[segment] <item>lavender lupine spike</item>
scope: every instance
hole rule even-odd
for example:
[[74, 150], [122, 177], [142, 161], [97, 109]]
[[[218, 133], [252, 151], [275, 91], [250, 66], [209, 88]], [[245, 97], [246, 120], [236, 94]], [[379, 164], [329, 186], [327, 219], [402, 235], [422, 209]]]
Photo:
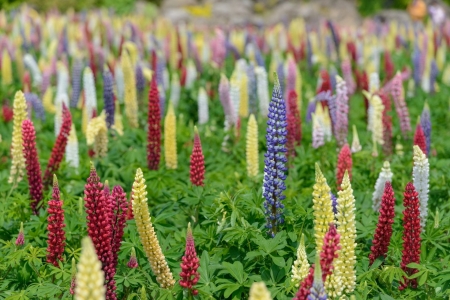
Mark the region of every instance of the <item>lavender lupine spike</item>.
[[404, 97], [402, 80], [400, 72], [393, 79], [391, 91], [395, 106], [397, 114], [399, 116], [401, 131], [405, 140], [407, 138], [408, 134], [411, 130], [410, 119], [408, 109]]
[[50, 68], [46, 68], [43, 72], [40, 85], [41, 95], [44, 95], [47, 89], [49, 88], [51, 80], [52, 72]]
[[115, 109], [114, 98], [113, 83], [113, 79], [112, 75], [108, 69], [105, 69], [103, 73], [103, 89], [104, 105], [104, 109], [106, 113], [106, 123], [109, 130], [113, 124], [114, 126], [114, 117]]
[[291, 57], [288, 59], [287, 66], [287, 73], [285, 95], [286, 100], [287, 98], [287, 94], [292, 90], [296, 90], [297, 71], [296, 68], [295, 60]]
[[420, 118], [420, 123], [426, 139], [427, 152], [428, 156], [430, 154], [431, 142], [431, 125], [430, 110], [427, 102], [426, 102]]
[[340, 40], [335, 28], [334, 24], [329, 20], [327, 20], [327, 24], [330, 30], [333, 39], [334, 45], [338, 56], [339, 58], [339, 52]]
[[354, 94], [354, 93], [356, 89], [356, 84], [352, 75], [351, 64], [350, 60], [347, 59], [342, 62], [341, 66], [344, 78], [347, 85], [348, 94], [350, 95]]
[[418, 86], [420, 86], [421, 82], [421, 65], [420, 67], [421, 61], [421, 52], [417, 44], [417, 42], [414, 47], [414, 50], [412, 55], [413, 71], [413, 76], [416, 88]]
[[336, 91], [336, 77], [338, 74], [336, 68], [332, 67], [329, 73], [330, 73], [330, 83], [332, 91]]
[[255, 72], [254, 66], [251, 62], [247, 67], [247, 75], [248, 85], [249, 105], [249, 110], [250, 114], [256, 115], [257, 111], [257, 88]]
[[70, 105], [72, 108], [77, 107], [78, 102], [80, 97], [81, 89], [82, 71], [84, 66], [82, 61], [81, 59], [77, 59], [74, 63], [72, 69], [72, 93], [71, 98]]
[[265, 199], [264, 203], [267, 223], [268, 232], [273, 238], [279, 230], [279, 225], [285, 222], [282, 215], [284, 206], [281, 201], [285, 199], [283, 192], [286, 189], [284, 181], [287, 178], [285, 172], [287, 169], [285, 165], [287, 161], [286, 154], [286, 147], [285, 147], [287, 131], [287, 122], [285, 102], [283, 98], [279, 81], [275, 72], [275, 83], [272, 95], [272, 99], [269, 105], [269, 111], [267, 125], [267, 132], [266, 136], [267, 142], [267, 151], [265, 155], [265, 162], [263, 186], [263, 195]]
[[430, 72], [430, 93], [433, 94], [435, 93], [435, 87], [436, 79], [438, 75], [439, 71], [435, 60], [434, 59], [431, 61]]
[[259, 104], [259, 109], [260, 115], [261, 115], [266, 118], [268, 113], [269, 99], [268, 82], [267, 73], [264, 67], [259, 66], [255, 68], [255, 70], [257, 81], [257, 92]]
[[230, 88], [228, 78], [223, 74], [222, 73], [221, 78], [219, 85], [219, 98], [221, 102], [224, 111], [225, 117], [225, 129], [226, 131], [230, 129], [233, 124], [235, 124], [235, 120], [234, 111], [230, 96]]
[[327, 300], [328, 298], [325, 290], [324, 283], [322, 279], [322, 271], [320, 261], [320, 255], [316, 253], [316, 258], [314, 270], [314, 280], [312, 285], [310, 289], [310, 293], [307, 298], [307, 300]]
[[306, 118], [306, 122], [308, 122], [308, 123], [312, 121], [312, 115], [315, 111], [316, 107], [316, 101], [313, 99], [311, 99], [308, 105], [307, 110]]
[[114, 73], [116, 86], [117, 94], [118, 99], [119, 103], [123, 103], [124, 99], [125, 88], [124, 83], [124, 76], [122, 68], [120, 63], [117, 63], [115, 66]]
[[254, 49], [255, 59], [259, 67], [264, 67], [265, 69], [265, 63], [263, 58], [261, 54], [261, 52], [257, 44], [256, 40], [253, 41], [254, 47]]
[[307, 36], [306, 45], [307, 50], [306, 53], [306, 57], [309, 70], [312, 70], [313, 63], [312, 60], [313, 53], [312, 52], [312, 47], [311, 42], [309, 36]]
[[140, 64], [138, 63], [137, 62], [135, 69], [136, 87], [139, 97], [142, 97], [145, 87], [145, 80], [142, 68]]
[[339, 147], [341, 147], [347, 142], [348, 126], [348, 103], [347, 88], [346, 83], [341, 77], [337, 76], [336, 79], [337, 83], [336, 90], [336, 123], [334, 128], [335, 130], [335, 136], [337, 140]]
[[332, 203], [333, 212], [336, 216], [337, 212], [337, 197], [331, 192], [330, 191], [330, 196]]
[[[278, 64], [277, 69], [278, 78], [280, 85], [280, 87], [282, 95], [284, 95], [284, 91], [286, 90], [285, 85], [284, 65], [282, 61], [281, 60]], [[288, 110], [288, 108], [286, 105], [286, 109]]]
[[326, 99], [328, 105], [330, 117], [331, 119], [333, 128], [335, 128], [337, 120], [337, 114], [336, 99], [336, 95], [331, 95], [331, 94], [328, 90], [326, 94], [329, 96]]
[[43, 104], [37, 95], [33, 93], [25, 93], [25, 98], [27, 102], [32, 104], [27, 107], [30, 108], [32, 107], [36, 115], [36, 117], [43, 121], [45, 120], [45, 111], [43, 105]]

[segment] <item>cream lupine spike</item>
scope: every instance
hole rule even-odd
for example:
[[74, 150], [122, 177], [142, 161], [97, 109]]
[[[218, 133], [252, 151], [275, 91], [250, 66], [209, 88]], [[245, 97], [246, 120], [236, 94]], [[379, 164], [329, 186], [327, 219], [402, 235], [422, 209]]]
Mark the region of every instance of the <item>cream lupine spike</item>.
[[121, 137], [123, 134], [123, 127], [122, 116], [120, 112], [120, 106], [117, 100], [115, 105], [114, 120], [114, 125], [112, 126], [112, 130], [113, 128]]
[[132, 66], [132, 62], [127, 52], [128, 51], [124, 51], [121, 59], [122, 67], [124, 78], [124, 90], [125, 114], [128, 120], [129, 126], [136, 128], [138, 127], [138, 109], [136, 91], [136, 82], [134, 70]]
[[134, 216], [140, 239], [149, 262], [158, 282], [162, 288], [173, 288], [175, 281], [166, 261], [161, 249], [154, 229], [152, 225], [147, 203], [147, 196], [145, 181], [142, 170], [138, 167], [132, 190], [132, 207]]
[[271, 295], [264, 282], [254, 282], [251, 287], [248, 300], [272, 300], [272, 299]]
[[45, 92], [43, 98], [43, 104], [44, 108], [47, 112], [55, 114], [56, 112], [56, 107], [53, 103], [53, 91], [52, 87], [48, 87]]
[[292, 268], [291, 281], [294, 282], [296, 287], [299, 287], [299, 284], [308, 276], [309, 272], [310, 265], [307, 259], [306, 249], [305, 248], [304, 235], [302, 234], [301, 238], [300, 243], [297, 250], [297, 258], [294, 262]]
[[419, 196], [420, 204], [419, 211], [420, 209], [420, 221], [422, 229], [423, 230], [426, 224], [427, 217], [428, 213], [428, 208], [429, 176], [429, 164], [428, 159], [422, 151], [418, 145], [414, 145], [413, 149], [414, 153], [413, 160], [414, 160], [413, 173], [413, 183], [416, 190]]
[[387, 181], [392, 182], [393, 173], [391, 172], [390, 165], [388, 161], [385, 161], [382, 168], [377, 180], [375, 184], [375, 190], [374, 190], [372, 198], [373, 202], [373, 206], [372, 206], [374, 211], [377, 212], [380, 210], [381, 203], [381, 199], [384, 192], [385, 184]]
[[353, 130], [353, 138], [351, 148], [352, 153], [355, 153], [361, 151], [362, 147], [360, 143], [360, 142], [356, 126], [354, 125], [352, 126]]
[[11, 150], [12, 163], [8, 183], [19, 182], [21, 181], [24, 174], [25, 166], [25, 160], [23, 152], [23, 148], [22, 125], [23, 121], [27, 118], [27, 106], [26, 101], [24, 95], [21, 91], [17, 91], [15, 95], [13, 106], [13, 128]]
[[338, 260], [341, 264], [340, 268], [342, 287], [348, 295], [354, 291], [356, 284], [356, 273], [355, 269], [356, 261], [355, 249], [357, 244], [356, 243], [355, 204], [355, 200], [348, 173], [346, 169], [341, 186], [341, 191], [338, 192], [337, 207], [337, 212], [336, 216], [337, 222], [337, 231], [340, 235], [340, 240], [341, 248], [338, 252]]
[[85, 102], [83, 110], [83, 118], [82, 127], [83, 133], [86, 133], [87, 126], [92, 119], [93, 114], [94, 110], [97, 110], [97, 106], [96, 91], [94, 77], [93, 73], [90, 67], [85, 67], [83, 74], [83, 86], [85, 98]]
[[198, 125], [202, 125], [207, 123], [209, 119], [208, 98], [207, 93], [204, 87], [200, 87], [198, 93]]
[[133, 68], [133, 70], [135, 65], [136, 65], [138, 57], [138, 50], [136, 46], [137, 45], [130, 41], [126, 41], [124, 44], [124, 49], [128, 50], [126, 51], [129, 57], [131, 64], [131, 65]]
[[79, 165], [79, 156], [78, 141], [76, 133], [75, 125], [72, 123], [67, 145], [65, 150], [66, 152], [66, 156], [65, 156], [67, 164], [69, 165], [77, 169], [78, 169]]
[[168, 109], [167, 114], [164, 121], [164, 141], [165, 161], [167, 169], [177, 169], [177, 156], [176, 133], [176, 118], [172, 102], [170, 102]]
[[255, 118], [253, 114], [251, 114], [248, 123], [247, 127], [246, 144], [246, 151], [247, 169], [247, 173], [249, 177], [254, 177], [258, 174], [259, 170], [258, 144], [258, 126]]
[[255, 73], [257, 80], [257, 93], [259, 104], [259, 112], [261, 116], [266, 117], [267, 117], [268, 113], [269, 99], [268, 84], [268, 80], [266, 71], [264, 67], [258, 66], [256, 67], [255, 68]]
[[87, 127], [86, 135], [87, 141], [87, 145], [94, 145], [94, 152], [97, 157], [104, 157], [107, 155], [108, 147], [108, 143], [107, 128], [105, 111], [103, 111], [99, 116], [92, 119], [89, 123]]
[[372, 131], [373, 138], [379, 145], [384, 145], [383, 136], [382, 113], [384, 108], [381, 98], [377, 95], [373, 95], [364, 90], [363, 89], [363, 94], [368, 100], [370, 105], [368, 115], [368, 130]]
[[6, 48], [4, 48], [2, 54], [2, 58], [1, 63], [2, 61], [1, 68], [1, 82], [4, 86], [12, 84], [13, 78], [11, 60], [9, 53]]
[[317, 162], [315, 165], [315, 183], [313, 187], [313, 194], [314, 226], [314, 234], [316, 242], [316, 252], [319, 253], [322, 249], [324, 237], [329, 228], [330, 223], [334, 222], [334, 214], [332, 210], [332, 205], [330, 193], [330, 189], [327, 183], [326, 179], [322, 173]]
[[99, 260], [92, 242], [89, 237], [84, 237], [82, 241], [82, 248], [79, 262], [77, 266], [75, 297], [76, 300], [101, 300], [105, 299], [104, 273], [101, 269], [101, 263]]

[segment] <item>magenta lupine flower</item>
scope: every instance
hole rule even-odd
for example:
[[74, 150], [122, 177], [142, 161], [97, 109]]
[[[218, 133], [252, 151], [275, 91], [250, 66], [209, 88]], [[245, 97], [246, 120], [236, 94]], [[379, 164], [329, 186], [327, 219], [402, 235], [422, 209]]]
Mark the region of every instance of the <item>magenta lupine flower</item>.
[[48, 225], [47, 227], [48, 233], [47, 262], [51, 263], [56, 267], [58, 267], [58, 261], [63, 261], [63, 255], [65, 243], [65, 233], [63, 229], [65, 227], [64, 218], [64, 211], [62, 207], [62, 202], [60, 198], [60, 192], [56, 175], [54, 175], [53, 182], [53, 188], [52, 197], [48, 204]]
[[112, 211], [112, 218], [111, 222], [112, 226], [112, 246], [113, 262], [114, 270], [117, 266], [118, 260], [118, 255], [122, 239], [124, 233], [124, 229], [126, 225], [126, 221], [128, 206], [126, 195], [121, 186], [116, 185], [113, 189], [109, 199]]
[[22, 221], [21, 223], [20, 230], [17, 238], [15, 242], [15, 245], [18, 246], [23, 246], [25, 242], [24, 236], [23, 223]]
[[130, 258], [127, 264], [127, 267], [133, 269], [138, 267], [138, 263], [136, 255], [135, 249], [136, 248], [132, 247]]
[[399, 117], [401, 130], [405, 140], [408, 136], [408, 134], [411, 130], [410, 119], [408, 109], [402, 91], [403, 88], [401, 75], [398, 73], [394, 78], [392, 83], [392, 87], [391, 91], [395, 106], [398, 117]]
[[179, 282], [180, 286], [188, 290], [188, 293], [194, 295], [194, 296], [198, 294], [198, 291], [194, 287], [197, 283], [200, 277], [198, 270], [199, 264], [199, 260], [196, 253], [195, 247], [194, 240], [190, 224], [189, 222], [186, 237], [186, 243], [185, 254], [182, 258], [181, 267], [182, 271], [180, 275], [181, 278]]

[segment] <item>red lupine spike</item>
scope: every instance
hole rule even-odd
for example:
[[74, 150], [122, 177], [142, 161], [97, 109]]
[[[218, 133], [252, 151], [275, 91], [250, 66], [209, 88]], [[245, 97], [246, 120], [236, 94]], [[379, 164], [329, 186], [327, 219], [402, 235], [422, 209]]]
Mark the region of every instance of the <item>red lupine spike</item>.
[[340, 189], [341, 185], [346, 169], [348, 172], [348, 174], [351, 181], [352, 175], [352, 161], [351, 152], [350, 148], [348, 144], [345, 144], [342, 148], [339, 154], [338, 159], [337, 165], [336, 180], [338, 188], [339, 191]]
[[297, 106], [297, 95], [295, 91], [291, 90], [288, 94], [288, 102], [289, 108], [288, 121], [287, 119], [288, 124], [287, 131], [288, 131], [287, 138], [287, 147], [288, 153], [287, 151], [288, 156], [293, 157], [296, 155], [294, 147], [300, 145], [301, 137], [301, 119], [298, 107]]
[[85, 186], [85, 197], [84, 197], [87, 216], [87, 222], [88, 234], [92, 241], [96, 250], [98, 257], [102, 264], [102, 269], [105, 275], [106, 299], [117, 299], [115, 292], [115, 282], [114, 278], [115, 272], [115, 268], [113, 265], [114, 258], [112, 250], [112, 245], [113, 231], [111, 221], [113, 219], [111, 206], [109, 198], [105, 196], [102, 184], [92, 163], [91, 165], [90, 175]]
[[377, 257], [386, 257], [392, 234], [392, 224], [394, 223], [395, 211], [395, 201], [394, 192], [392, 186], [390, 182], [386, 182], [384, 192], [381, 201], [381, 206], [377, 226], [371, 248], [371, 252], [369, 256], [370, 262], [371, 266]]
[[32, 121], [27, 119], [23, 121], [22, 125], [23, 147], [24, 156], [26, 165], [28, 182], [29, 186], [31, 201], [31, 208], [33, 213], [37, 215], [39, 207], [43, 198], [43, 187], [41, 175], [41, 168], [39, 163], [37, 151], [36, 146], [36, 136], [34, 127]]
[[190, 180], [193, 185], [199, 186], [203, 186], [204, 184], [205, 167], [204, 162], [204, 156], [203, 156], [201, 143], [197, 128], [195, 128], [194, 144], [192, 154], [190, 158]]
[[47, 262], [52, 264], [56, 267], [58, 267], [58, 261], [63, 261], [63, 255], [65, 243], [65, 233], [63, 229], [65, 227], [64, 218], [64, 211], [62, 207], [62, 202], [60, 198], [60, 192], [57, 179], [54, 174], [53, 187], [52, 197], [48, 204], [48, 227], [47, 225], [48, 235]]
[[356, 47], [355, 43], [352, 41], [348, 41], [346, 46], [347, 46], [348, 53], [349, 53], [352, 60], [355, 64], [357, 62]]
[[333, 268], [333, 262], [338, 256], [338, 252], [340, 249], [340, 236], [337, 232], [336, 228], [334, 224], [330, 224], [329, 230], [325, 235], [324, 239], [324, 243], [320, 255], [320, 263], [322, 270], [322, 279], [324, 283], [328, 275], [331, 275]]
[[418, 122], [415, 133], [414, 138], [414, 145], [420, 146], [419, 147], [426, 156], [427, 154], [427, 152], [426, 139], [421, 125], [420, 122]]
[[195, 248], [194, 240], [191, 228], [189, 223], [186, 236], [186, 243], [185, 254], [182, 258], [182, 262], [180, 265], [182, 270], [180, 274], [180, 279], [179, 283], [182, 288], [188, 289], [188, 293], [192, 293], [193, 295], [197, 295], [198, 291], [193, 288], [197, 283], [200, 277], [198, 270], [199, 264], [199, 260], [196, 253]]
[[13, 120], [13, 109], [9, 106], [7, 102], [5, 102], [2, 107], [2, 113], [4, 121], [7, 123]]
[[44, 184], [44, 188], [48, 188], [52, 182], [52, 177], [55, 172], [59, 169], [59, 166], [64, 156], [65, 150], [67, 143], [72, 123], [72, 118], [69, 110], [63, 103], [63, 108], [62, 119], [63, 119], [60, 131], [54, 145], [43, 179]]
[[112, 242], [113, 264], [115, 270], [118, 262], [118, 255], [122, 239], [124, 233], [124, 229], [126, 225], [126, 220], [128, 208], [128, 203], [126, 197], [126, 195], [121, 186], [115, 186], [112, 191], [111, 195], [109, 195], [112, 212], [112, 218], [111, 222], [112, 226]]
[[[421, 240], [420, 235], [421, 231], [419, 205], [419, 198], [414, 186], [410, 181], [405, 188], [403, 204], [405, 208], [403, 212], [403, 246], [401, 266], [402, 270], [404, 270], [409, 277], [419, 271], [416, 269], [407, 268], [407, 265], [411, 263], [420, 263], [420, 252]], [[402, 290], [410, 286], [413, 288], [417, 288], [417, 278], [411, 279], [404, 278], [400, 285], [399, 289]]]
[[388, 95], [384, 93], [380, 93], [379, 95], [382, 101], [382, 103], [384, 107], [382, 115], [383, 133], [383, 151], [386, 156], [387, 156], [391, 155], [393, 151], [392, 142], [392, 118], [390, 115], [391, 107], [391, 103], [390, 99]]
[[385, 82], [386, 80], [386, 82], [392, 78], [394, 74], [394, 64], [391, 57], [390, 53], [387, 49], [384, 53], [384, 67], [386, 74]]
[[158, 170], [160, 161], [161, 141], [161, 121], [160, 104], [158, 91], [155, 74], [154, 74], [151, 82], [149, 94], [148, 111], [148, 129], [147, 142], [148, 140], [147, 149], [147, 160], [148, 166], [150, 170]]

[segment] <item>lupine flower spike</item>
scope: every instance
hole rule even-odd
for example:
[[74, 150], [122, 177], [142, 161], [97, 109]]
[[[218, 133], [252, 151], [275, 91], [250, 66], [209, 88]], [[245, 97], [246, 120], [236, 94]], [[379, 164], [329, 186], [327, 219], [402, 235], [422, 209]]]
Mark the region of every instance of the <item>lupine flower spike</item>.
[[204, 158], [200, 139], [197, 127], [194, 127], [194, 144], [192, 153], [190, 159], [190, 180], [193, 185], [198, 186], [204, 186], [205, 167]]
[[377, 180], [375, 184], [375, 190], [374, 190], [372, 198], [373, 202], [373, 211], [378, 212], [380, 208], [383, 192], [385, 188], [385, 183], [389, 181], [390, 182], [392, 181], [393, 173], [391, 172], [390, 165], [388, 161], [385, 161], [382, 168]]
[[320, 262], [319, 255], [316, 255], [315, 269], [314, 272], [314, 280], [307, 299], [310, 300], [324, 300], [328, 299], [324, 286], [324, 283], [322, 279], [322, 272]]
[[336, 177], [337, 175], [336, 182], [337, 180], [338, 189], [342, 188], [341, 187], [342, 182], [344, 174], [347, 171], [349, 175], [350, 181], [352, 177], [352, 162], [351, 151], [347, 143], [342, 148], [340, 152], [338, 157], [337, 168]]
[[336, 89], [336, 123], [334, 129], [336, 138], [339, 146], [343, 146], [347, 142], [348, 124], [348, 93], [352, 93], [347, 90], [347, 86], [345, 81], [340, 77], [336, 75], [336, 80], [337, 84]]
[[200, 87], [199, 91], [198, 92], [198, 125], [202, 125], [207, 123], [209, 119], [208, 98], [207, 93], [204, 87]]
[[418, 194], [420, 202], [420, 221], [422, 229], [425, 227], [428, 214], [428, 204], [429, 180], [429, 164], [428, 159], [426, 156], [418, 146], [413, 146], [414, 154], [413, 158], [414, 162], [413, 171], [413, 180], [415, 189]]
[[198, 294], [198, 290], [194, 288], [200, 278], [200, 274], [197, 270], [199, 266], [199, 260], [196, 253], [195, 249], [194, 240], [190, 224], [189, 222], [186, 237], [186, 245], [185, 254], [182, 258], [181, 268], [183, 272], [179, 273], [181, 278], [179, 282], [181, 287], [187, 289], [188, 293], [194, 295], [194, 296]]
[[104, 110], [100, 115], [92, 119], [89, 123], [87, 127], [86, 136], [87, 144], [88, 146], [93, 145], [93, 149], [95, 156], [100, 158], [106, 156], [108, 151], [108, 138], [107, 129], [108, 131], [105, 112]]
[[301, 123], [300, 114], [297, 105], [297, 95], [295, 91], [291, 90], [288, 94], [288, 106], [289, 108], [287, 118], [287, 150], [288, 156], [292, 157], [296, 156], [295, 147], [296, 146], [300, 145], [301, 137]]
[[153, 76], [150, 86], [149, 94], [148, 109], [148, 125], [147, 148], [147, 160], [148, 166], [150, 170], [158, 170], [159, 166], [161, 148], [160, 150], [161, 136], [161, 127], [160, 129], [161, 115], [160, 108], [159, 93], [156, 80], [156, 76]]
[[[420, 234], [421, 230], [420, 225], [419, 196], [415, 189], [413, 184], [411, 182], [407, 184], [405, 191], [403, 203], [405, 208], [403, 212], [403, 246], [401, 266], [402, 270], [404, 270], [409, 277], [420, 270], [408, 268], [407, 265], [411, 263], [420, 263], [420, 252], [421, 241]], [[410, 286], [413, 288], [417, 288], [417, 278], [411, 279], [404, 278], [400, 285], [399, 289], [402, 290]]]
[[58, 261], [63, 261], [63, 255], [65, 243], [65, 234], [64, 229], [65, 225], [64, 220], [64, 211], [62, 207], [62, 202], [60, 198], [60, 194], [57, 177], [54, 174], [53, 179], [53, 191], [51, 200], [48, 203], [48, 219], [47, 217], [48, 225], [47, 227], [48, 233], [47, 262], [51, 263], [56, 267], [58, 267]]
[[28, 120], [23, 121], [22, 125], [23, 147], [26, 165], [28, 182], [29, 186], [31, 202], [31, 208], [36, 215], [38, 208], [39, 207], [43, 198], [43, 187], [41, 173], [41, 168], [39, 163], [37, 151], [36, 146], [36, 136], [34, 126], [32, 121]]
[[132, 195], [132, 202], [133, 212], [140, 239], [145, 253], [150, 263], [152, 269], [161, 288], [169, 289], [173, 287], [175, 283], [173, 276], [169, 268], [159, 243], [153, 226], [151, 221], [147, 203], [147, 194], [145, 182], [141, 168], [137, 169], [135, 180], [133, 184]]
[[269, 105], [269, 112], [267, 124], [267, 131], [266, 135], [267, 143], [267, 151], [265, 155], [265, 162], [263, 186], [263, 195], [265, 199], [264, 203], [268, 232], [273, 238], [279, 229], [279, 225], [285, 222], [282, 215], [284, 207], [281, 201], [285, 199], [283, 192], [285, 190], [286, 168], [285, 164], [287, 163], [285, 143], [286, 145], [287, 126], [287, 122], [285, 102], [282, 96], [281, 87], [275, 72], [275, 83], [272, 95], [272, 99]]
[[63, 103], [63, 120], [61, 128], [57, 138], [54, 145], [47, 167], [45, 171], [43, 179], [44, 188], [48, 188], [52, 181], [53, 174], [56, 173], [63, 158], [66, 146], [67, 146], [68, 138], [71, 129], [72, 123], [72, 118], [69, 110]]
[[291, 281], [294, 282], [296, 287], [298, 287], [301, 282], [308, 276], [310, 265], [307, 259], [306, 249], [305, 248], [304, 235], [302, 234], [301, 238], [300, 243], [297, 250], [297, 258], [294, 262], [292, 268]]
[[78, 271], [76, 276], [75, 299], [80, 300], [105, 300], [105, 289], [104, 284], [105, 280], [104, 273], [102, 270], [102, 265], [97, 256], [93, 243], [89, 237], [85, 237], [82, 241], [82, 248], [79, 262], [77, 267]]
[[122, 68], [123, 71], [125, 95], [124, 94], [125, 110], [125, 114], [127, 117], [129, 125], [134, 128], [138, 127], [138, 107], [136, 91], [136, 82], [134, 69], [132, 63], [130, 56], [127, 51], [124, 51], [121, 58]]
[[11, 169], [9, 178], [7, 183], [20, 182], [23, 176], [25, 168], [25, 161], [23, 147], [22, 125], [23, 121], [27, 118], [27, 106], [24, 94], [20, 91], [17, 91], [14, 98], [13, 109], [13, 120], [14, 120], [12, 137], [11, 150]]
[[350, 294], [354, 291], [356, 284], [356, 273], [355, 269], [356, 261], [355, 251], [356, 245], [355, 200], [348, 173], [346, 170], [341, 186], [341, 190], [338, 193], [337, 216], [336, 214], [338, 228], [337, 230], [341, 237], [341, 244], [342, 248], [339, 252], [339, 259], [341, 263], [340, 270], [342, 275], [341, 278], [342, 286], [345, 290], [346, 293]]
[[426, 138], [423, 131], [422, 127], [420, 123], [420, 117], [419, 120], [416, 126], [416, 129], [414, 137], [414, 145], [419, 147], [424, 154], [427, 155], [427, 145]]
[[112, 192], [109, 196], [109, 201], [112, 208], [112, 217], [111, 221], [112, 227], [112, 246], [113, 266], [115, 270], [118, 262], [118, 256], [126, 224], [126, 220], [128, 208], [128, 204], [126, 194], [123, 190], [121, 186], [115, 186], [112, 190]]
[[343, 288], [343, 284], [341, 275], [345, 275], [342, 272], [344, 258], [340, 255], [342, 250], [340, 240], [340, 234], [338, 233], [334, 224], [330, 224], [329, 229], [324, 238], [324, 244], [321, 252], [320, 253], [320, 264], [322, 271], [322, 279], [325, 284], [326, 289], [328, 294], [332, 297], [337, 297], [341, 295]]
[[16, 237], [15, 245], [18, 246], [23, 246], [25, 242], [24, 234], [23, 223], [22, 221], [21, 223], [19, 233], [17, 239]]
[[427, 102], [426, 102], [423, 109], [420, 119], [421, 126], [426, 139], [426, 145], [427, 145], [426, 149], [427, 149], [425, 153], [429, 155], [430, 155], [431, 145], [431, 127], [430, 110]]
[[362, 150], [362, 146], [361, 146], [357, 130], [355, 125], [352, 126], [353, 132], [353, 136], [351, 148], [351, 152], [354, 153], [358, 152]]
[[66, 156], [66, 162], [71, 166], [76, 169], [78, 169], [79, 165], [79, 156], [78, 141], [75, 126], [73, 123], [70, 130], [69, 138], [68, 136], [68, 142], [65, 150]]
[[138, 267], [138, 263], [136, 255], [135, 249], [136, 248], [132, 247], [130, 258], [127, 264], [128, 268], [132, 268], [130, 269], [136, 268]]
[[254, 177], [258, 174], [259, 170], [259, 166], [258, 143], [258, 126], [255, 118], [252, 113], [249, 118], [247, 129], [246, 144], [246, 153], [247, 169], [247, 173], [249, 177]]
[[385, 184], [384, 192], [381, 201], [381, 206], [377, 226], [371, 248], [371, 252], [369, 256], [370, 266], [379, 256], [385, 258], [387, 254], [390, 241], [392, 234], [392, 225], [394, 221], [395, 213], [395, 201], [394, 192], [391, 184], [388, 180]]
[[170, 102], [166, 117], [164, 121], [164, 141], [165, 161], [167, 169], [177, 169], [177, 156], [176, 133], [176, 118], [172, 102]]
[[394, 102], [397, 114], [399, 117], [401, 130], [404, 138], [406, 139], [408, 134], [411, 130], [409, 114], [407, 106], [405, 102], [402, 81], [401, 75], [402, 74], [398, 73], [394, 78], [392, 85], [392, 95]]
[[272, 300], [272, 299], [271, 295], [266, 286], [264, 282], [254, 282], [251, 287], [248, 300]]

